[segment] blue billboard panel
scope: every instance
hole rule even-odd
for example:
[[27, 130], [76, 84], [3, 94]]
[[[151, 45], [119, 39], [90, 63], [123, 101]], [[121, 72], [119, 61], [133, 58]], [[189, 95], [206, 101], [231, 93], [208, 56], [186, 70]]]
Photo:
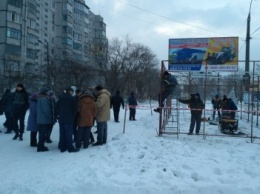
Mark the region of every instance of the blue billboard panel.
[[238, 37], [219, 37], [217, 38], [199, 38], [177, 39], [169, 39], [169, 70], [178, 71], [238, 71]]

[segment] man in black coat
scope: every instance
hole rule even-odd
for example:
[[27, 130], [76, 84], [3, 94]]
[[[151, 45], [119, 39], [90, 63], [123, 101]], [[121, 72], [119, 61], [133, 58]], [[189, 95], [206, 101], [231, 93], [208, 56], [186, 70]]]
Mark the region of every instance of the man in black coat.
[[188, 135], [192, 135], [194, 130], [195, 124], [196, 126], [196, 134], [198, 135], [199, 133], [201, 124], [202, 110], [205, 109], [205, 105], [203, 101], [201, 100], [200, 95], [199, 93], [195, 93], [197, 94], [192, 94], [190, 99], [180, 99], [179, 97], [178, 101], [185, 104], [189, 104], [189, 106], [191, 110], [191, 118], [189, 131]]
[[129, 118], [130, 122], [131, 120], [135, 121], [136, 120], [135, 115], [136, 117], [136, 111], [137, 101], [135, 97], [135, 93], [133, 92], [131, 92], [130, 97], [128, 99], [129, 108], [130, 112]]
[[158, 95], [159, 108], [153, 110], [156, 112], [160, 112], [162, 107], [164, 107], [164, 103], [165, 99], [166, 99], [171, 95], [172, 95], [175, 89], [178, 84], [177, 79], [171, 74], [167, 71], [165, 71], [163, 75], [162, 82], [163, 86], [163, 90], [161, 94]]
[[113, 108], [114, 116], [114, 120], [115, 122], [119, 122], [119, 118], [120, 106], [122, 105], [123, 110], [124, 108], [124, 101], [122, 97], [121, 98], [120, 93], [118, 90], [115, 95], [111, 98], [111, 108]]
[[6, 89], [6, 91], [2, 97], [2, 105], [3, 111], [5, 115], [6, 119], [5, 126], [7, 129], [8, 130], [4, 133], [11, 133], [12, 129], [13, 129], [12, 124], [13, 123], [12, 118], [12, 98], [13, 94], [10, 91], [10, 89]]
[[220, 119], [221, 118], [220, 111], [221, 104], [221, 100], [218, 94], [216, 95], [215, 96], [212, 100], [211, 103], [212, 101], [213, 109], [213, 120], [215, 120], [215, 113], [217, 109], [218, 112], [218, 118]]
[[[13, 106], [12, 114], [13, 118], [13, 126], [15, 133], [15, 137], [14, 135], [13, 140], [16, 140], [19, 136], [19, 140], [22, 141], [23, 139], [24, 127], [25, 127], [24, 123], [26, 112], [29, 107], [29, 98], [28, 94], [25, 89], [23, 84], [18, 84], [15, 92], [13, 96], [12, 106]], [[20, 125], [18, 128], [18, 120]]]
[[59, 124], [60, 131], [59, 144], [59, 148], [61, 152], [64, 152], [68, 150], [68, 152], [76, 152], [80, 150], [75, 148], [74, 148], [72, 139], [74, 123], [77, 111], [77, 105], [76, 98], [72, 96], [73, 92], [72, 88], [67, 88], [65, 94], [61, 95], [57, 103], [57, 112]]

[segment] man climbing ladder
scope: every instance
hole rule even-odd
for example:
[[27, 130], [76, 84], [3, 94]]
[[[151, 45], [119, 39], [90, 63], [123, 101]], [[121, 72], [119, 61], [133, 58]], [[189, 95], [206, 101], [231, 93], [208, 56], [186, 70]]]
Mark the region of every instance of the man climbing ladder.
[[162, 93], [158, 95], [158, 99], [159, 107], [156, 109], [153, 110], [156, 112], [160, 112], [161, 108], [165, 107], [164, 106], [164, 102], [166, 98], [167, 99], [168, 95], [169, 96], [174, 92], [175, 88], [178, 84], [177, 79], [171, 74], [167, 71], [164, 71], [162, 81], [163, 89]]

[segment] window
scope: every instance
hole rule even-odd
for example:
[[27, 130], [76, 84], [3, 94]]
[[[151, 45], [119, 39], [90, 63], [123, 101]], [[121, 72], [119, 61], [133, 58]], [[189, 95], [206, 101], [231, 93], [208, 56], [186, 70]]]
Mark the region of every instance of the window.
[[36, 24], [35, 20], [31, 19], [28, 19], [29, 27], [33, 28], [34, 30], [36, 28]]
[[84, 11], [84, 7], [86, 7], [84, 5], [80, 3], [75, 1], [75, 7], [80, 10]]
[[34, 44], [36, 43], [38, 38], [35, 36], [31, 34], [28, 34], [27, 38], [27, 42]]
[[21, 38], [21, 31], [16, 29], [11, 28], [7, 28], [7, 37], [16, 39], [20, 40]]
[[75, 18], [81, 20], [82, 16], [81, 14], [75, 13], [74, 16]]
[[23, 0], [8, 0], [8, 4], [16, 7], [21, 8], [23, 3]]
[[74, 33], [74, 39], [81, 41], [82, 39], [82, 35], [77, 33]]
[[20, 63], [17, 61], [8, 61], [10, 60], [6, 61], [5, 68], [5, 70], [10, 70], [19, 71], [20, 69]]
[[21, 46], [12, 45], [10, 44], [6, 44], [6, 53], [12, 55], [21, 56]]
[[66, 33], [71, 34], [72, 36], [73, 32], [73, 29], [71, 27], [67, 26], [63, 26], [62, 29], [63, 32]]
[[35, 59], [37, 56], [37, 54], [35, 50], [31, 49], [27, 49], [27, 50], [26, 54], [27, 58]]
[[62, 43], [65, 44], [72, 46], [73, 44], [73, 43], [72, 39], [65, 37], [62, 38]]
[[75, 43], [74, 42], [73, 47], [75, 50], [81, 50], [82, 47], [81, 44]]
[[74, 24], [74, 28], [77, 30], [82, 30], [82, 26], [78, 24]]
[[67, 17], [69, 17], [65, 14], [63, 14], [63, 20], [66, 21], [67, 21]]
[[67, 3], [63, 3], [63, 10], [69, 10], [67, 11], [72, 12], [73, 10], [72, 6], [71, 5]]
[[37, 12], [36, 6], [30, 3], [28, 3], [28, 12], [32, 13], [32, 14], [36, 15], [36, 10]]
[[21, 23], [21, 15], [18, 14], [14, 12], [8, 12], [7, 15], [8, 20], [11, 21], [18, 23]]

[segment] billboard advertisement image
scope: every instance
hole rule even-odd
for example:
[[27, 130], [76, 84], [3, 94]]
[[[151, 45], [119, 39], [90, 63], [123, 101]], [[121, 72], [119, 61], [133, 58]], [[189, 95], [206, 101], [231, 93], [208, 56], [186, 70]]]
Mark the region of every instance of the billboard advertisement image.
[[213, 38], [194, 38], [172, 39], [169, 40], [169, 70], [176, 71], [238, 71], [238, 37], [215, 37]]

